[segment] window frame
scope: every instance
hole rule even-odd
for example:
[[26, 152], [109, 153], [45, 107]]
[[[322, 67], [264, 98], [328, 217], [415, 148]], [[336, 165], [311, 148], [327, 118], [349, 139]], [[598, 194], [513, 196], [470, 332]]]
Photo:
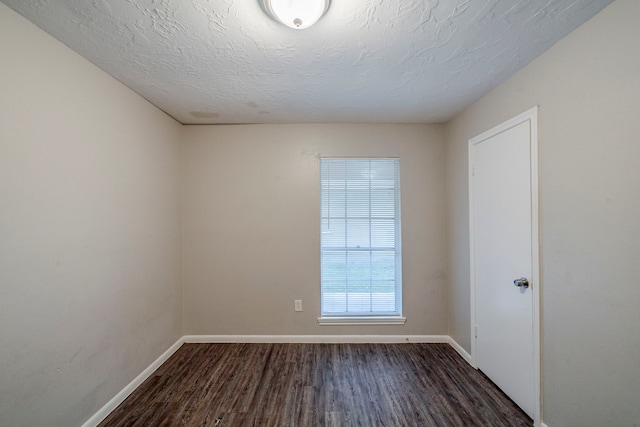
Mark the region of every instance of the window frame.
[[[320, 316], [318, 320], [321, 325], [325, 325], [404, 324], [407, 320], [402, 314], [403, 309], [402, 298], [402, 283], [401, 198], [401, 182], [400, 159], [396, 157], [319, 157], [320, 210], [320, 299]], [[377, 248], [373, 246], [370, 238], [368, 247], [350, 247], [347, 242], [346, 232], [348, 228], [345, 222], [345, 247], [325, 247], [322, 235], [325, 221], [329, 222], [332, 217], [327, 204], [326, 216], [324, 216], [325, 203], [323, 199], [325, 195], [325, 184], [322, 182], [328, 180], [324, 175], [323, 166], [325, 162], [338, 161], [345, 162], [345, 174], [347, 170], [347, 162], [352, 161], [364, 162], [381, 161], [393, 161], [394, 173], [393, 183], [394, 197], [393, 205], [394, 209], [394, 244], [393, 248], [394, 260], [394, 279], [395, 311], [386, 311], [324, 312], [324, 293], [325, 279], [324, 260], [325, 252], [331, 251], [344, 252], [346, 258], [353, 249], [367, 252], [371, 255], [377, 251], [387, 251], [391, 248]], [[377, 219], [371, 212], [371, 182], [369, 182], [367, 199], [369, 204], [369, 209], [366, 218], [369, 222], [369, 232], [371, 232], [371, 221]], [[345, 189], [345, 214], [343, 219], [346, 223], [350, 219], [347, 208], [348, 199], [347, 181], [345, 177], [344, 181]], [[369, 286], [373, 279], [370, 275]], [[372, 309], [372, 304], [370, 300], [369, 304]], [[348, 282], [346, 276], [344, 282]]]

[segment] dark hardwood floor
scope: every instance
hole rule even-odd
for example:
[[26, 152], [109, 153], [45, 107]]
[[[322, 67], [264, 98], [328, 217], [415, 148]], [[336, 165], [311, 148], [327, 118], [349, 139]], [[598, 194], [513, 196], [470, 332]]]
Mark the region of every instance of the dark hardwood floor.
[[533, 421], [481, 373], [473, 369], [447, 344], [408, 344], [185, 344], [100, 424], [102, 426], [389, 426], [531, 426]]

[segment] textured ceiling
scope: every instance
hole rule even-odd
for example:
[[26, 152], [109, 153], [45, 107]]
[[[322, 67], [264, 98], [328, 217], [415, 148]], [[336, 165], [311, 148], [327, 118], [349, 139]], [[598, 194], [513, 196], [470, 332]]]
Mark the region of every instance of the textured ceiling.
[[446, 121], [522, 67], [611, 2], [606, 0], [334, 0], [327, 14], [314, 26], [305, 30], [293, 30], [272, 21], [263, 13], [257, 0], [0, 0], [116, 78], [182, 123], [392, 122], [434, 123]]

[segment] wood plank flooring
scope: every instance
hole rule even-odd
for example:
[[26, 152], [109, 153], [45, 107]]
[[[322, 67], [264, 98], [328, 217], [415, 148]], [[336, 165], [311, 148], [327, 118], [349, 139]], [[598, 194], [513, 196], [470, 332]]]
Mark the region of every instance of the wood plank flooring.
[[473, 369], [447, 344], [185, 344], [101, 423], [101, 427], [130, 426], [428, 426], [531, 426], [533, 421], [481, 373]]

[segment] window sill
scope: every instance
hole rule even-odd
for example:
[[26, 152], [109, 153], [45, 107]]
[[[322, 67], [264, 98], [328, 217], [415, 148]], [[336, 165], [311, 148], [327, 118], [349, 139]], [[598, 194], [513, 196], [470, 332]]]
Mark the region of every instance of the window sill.
[[318, 320], [319, 325], [404, 325], [406, 321], [406, 317], [396, 316], [369, 316], [339, 317], [319, 317]]

